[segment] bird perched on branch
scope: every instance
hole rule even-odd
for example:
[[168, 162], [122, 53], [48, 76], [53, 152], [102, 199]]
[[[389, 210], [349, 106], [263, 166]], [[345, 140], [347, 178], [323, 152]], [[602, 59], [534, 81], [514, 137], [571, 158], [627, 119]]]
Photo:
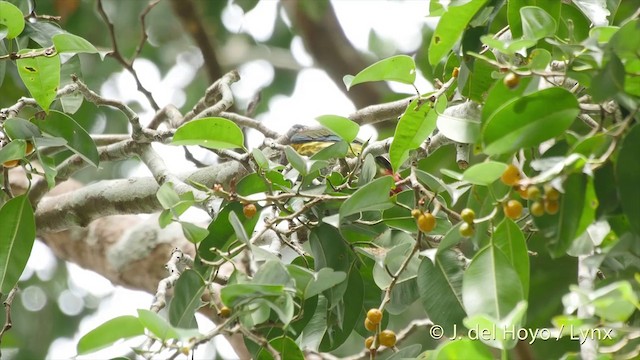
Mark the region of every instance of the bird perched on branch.
[[[323, 128], [311, 128], [301, 125], [295, 125], [292, 129], [293, 133], [290, 138], [290, 145], [299, 154], [305, 156], [312, 156], [325, 148], [343, 140], [328, 130]], [[381, 176], [388, 175], [393, 176], [396, 182], [403, 179], [398, 173], [394, 173], [391, 165], [389, 161], [386, 157], [379, 155], [374, 158]], [[363, 143], [360, 139], [355, 139], [350, 145], [350, 150], [347, 156], [356, 156], [362, 151]], [[405, 187], [399, 186], [391, 190], [391, 195], [401, 192]]]

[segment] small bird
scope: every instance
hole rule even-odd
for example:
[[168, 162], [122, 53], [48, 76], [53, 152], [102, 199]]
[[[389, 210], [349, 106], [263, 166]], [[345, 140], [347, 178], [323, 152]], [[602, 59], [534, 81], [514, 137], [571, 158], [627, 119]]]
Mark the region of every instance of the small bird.
[[[296, 132], [290, 138], [290, 144], [295, 151], [301, 155], [306, 156], [311, 156], [323, 149], [338, 142], [342, 141], [342, 139], [328, 130], [323, 128], [311, 128], [301, 125], [294, 125], [291, 130]], [[375, 161], [377, 165], [380, 176], [389, 175], [393, 176], [395, 182], [401, 181], [402, 177], [398, 173], [394, 173], [391, 165], [389, 161], [386, 157], [380, 155], [375, 157]], [[351, 150], [347, 156], [357, 156], [362, 150], [363, 142], [356, 138], [351, 144]], [[391, 189], [390, 195], [398, 193], [405, 189], [402, 185]]]

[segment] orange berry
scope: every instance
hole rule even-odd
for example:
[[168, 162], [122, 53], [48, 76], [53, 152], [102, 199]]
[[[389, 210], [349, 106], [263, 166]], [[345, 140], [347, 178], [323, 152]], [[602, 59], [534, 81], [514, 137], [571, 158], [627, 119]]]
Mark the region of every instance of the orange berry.
[[375, 337], [371, 336], [365, 339], [365, 347], [366, 349], [370, 349], [373, 344], [374, 340], [374, 338]]
[[503, 82], [509, 89], [513, 89], [517, 87], [518, 86], [520, 81], [520, 77], [516, 74], [510, 72], [504, 77]]
[[468, 208], [464, 208], [460, 214], [460, 215], [463, 221], [470, 224], [473, 223], [473, 222], [475, 218], [475, 213], [472, 209]]
[[389, 330], [384, 330], [379, 334], [378, 339], [380, 344], [384, 346], [389, 347], [391, 348], [395, 346], [397, 339], [396, 340], [396, 335], [393, 331]]
[[219, 310], [218, 315], [222, 318], [226, 318], [230, 317], [231, 313], [231, 309], [226, 306], [224, 306]]
[[364, 326], [367, 330], [372, 332], [376, 331], [377, 327], [377, 324], [372, 323], [367, 317], [364, 322]]
[[534, 201], [530, 206], [529, 210], [532, 215], [538, 217], [544, 215], [545, 210], [543, 204], [538, 201]]
[[35, 149], [33, 144], [30, 142], [26, 142], [26, 149], [25, 151], [26, 155], [29, 155], [34, 152]]
[[509, 186], [513, 186], [517, 184], [521, 178], [519, 169], [514, 165], [510, 163], [501, 176], [501, 181], [505, 184]]
[[256, 214], [257, 210], [256, 206], [253, 204], [247, 204], [243, 207], [243, 211], [244, 215], [248, 218], [252, 218]]
[[379, 309], [373, 308], [367, 312], [367, 319], [372, 323], [375, 325], [379, 324], [382, 320], [383, 314]]
[[418, 227], [422, 232], [427, 233], [431, 231], [435, 228], [436, 221], [434, 216], [433, 215], [433, 214], [427, 212], [420, 215], [417, 220]]
[[411, 216], [416, 219], [420, 218], [419, 217], [422, 213], [423, 212], [418, 209], [413, 209], [411, 212]]
[[540, 196], [540, 190], [537, 186], [533, 185], [527, 188], [527, 198], [533, 200], [537, 200]]
[[13, 168], [19, 165], [20, 160], [10, 160], [5, 162], [4, 161], [3, 166], [6, 168]]
[[460, 225], [459, 230], [459, 234], [465, 238], [470, 237], [473, 235], [475, 230], [474, 229], [472, 224], [467, 222], [464, 222]]
[[459, 74], [459, 69], [458, 67], [454, 67], [454, 69], [452, 71], [452, 76], [453, 78], [457, 78]]
[[549, 184], [545, 184], [544, 186], [545, 194], [545, 199], [548, 200], [554, 200], [552, 201], [558, 200], [560, 195], [558, 191]]
[[522, 212], [523, 208], [522, 204], [517, 200], [509, 200], [507, 203], [503, 204], [503, 209], [505, 216], [506, 216], [512, 219], [516, 219], [520, 217]]
[[552, 215], [556, 214], [559, 210], [559, 203], [557, 200], [553, 200], [545, 199], [544, 204], [544, 209], [548, 214]]
[[528, 198], [527, 188], [520, 186], [516, 186], [514, 187], [522, 199], [528, 199], [529, 197]]

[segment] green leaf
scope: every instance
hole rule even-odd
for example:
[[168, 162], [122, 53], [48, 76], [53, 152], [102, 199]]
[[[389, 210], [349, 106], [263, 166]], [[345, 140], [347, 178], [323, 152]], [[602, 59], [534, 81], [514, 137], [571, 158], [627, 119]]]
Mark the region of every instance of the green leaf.
[[[269, 342], [273, 349], [275, 349], [280, 355], [281, 359], [301, 360], [305, 359], [303, 353], [295, 342], [289, 337], [283, 336], [270, 340]], [[269, 351], [262, 347], [259, 353], [258, 352], [257, 360], [270, 360], [274, 358]]]
[[468, 24], [475, 15], [485, 4], [487, 0], [473, 0], [463, 5], [453, 7], [449, 7], [439, 20], [429, 46], [429, 62], [432, 66], [438, 64], [442, 58], [446, 56], [460, 38]]
[[[218, 253], [210, 249], [216, 249], [220, 251], [224, 251], [228, 249], [231, 243], [237, 239], [236, 233], [229, 221], [229, 215], [231, 212], [242, 213], [243, 205], [238, 202], [232, 202], [223, 207], [208, 227], [209, 235], [198, 245], [198, 256], [207, 261], [216, 261], [219, 257]], [[253, 233], [253, 230], [260, 216], [255, 216], [250, 219], [243, 219], [243, 226], [246, 233]]]
[[23, 271], [30, 255], [36, 234], [34, 213], [28, 198], [26, 195], [20, 195], [6, 202], [0, 209], [0, 293], [7, 294], [15, 286]]
[[553, 20], [556, 21], [560, 18], [561, 2], [557, 1], [533, 0], [511, 0], [507, 3], [508, 9], [507, 13], [510, 30], [514, 39], [520, 38], [523, 34], [522, 25], [522, 21], [520, 9], [530, 5], [534, 5], [543, 9], [549, 14], [551, 15]]
[[6, 26], [7, 32], [6, 39], [11, 39], [15, 38], [23, 32], [25, 25], [24, 16], [20, 9], [14, 5], [6, 1], [0, 1], [0, 25]]
[[524, 300], [522, 285], [516, 272], [507, 257], [496, 247], [490, 245], [479, 251], [472, 260], [463, 277], [462, 296], [464, 305], [468, 315], [485, 314], [499, 320], [505, 318], [516, 306], [520, 301]]
[[487, 186], [492, 183], [499, 178], [507, 167], [507, 165], [503, 163], [492, 161], [488, 161], [476, 164], [468, 168], [463, 174], [462, 179], [471, 183], [475, 185]]
[[361, 71], [355, 76], [347, 75], [342, 79], [348, 90], [355, 85], [367, 82], [378, 81], [394, 81], [409, 84], [413, 84], [416, 77], [416, 68], [415, 63], [412, 57], [405, 55], [397, 55], [379, 61], [373, 64]]
[[1, 164], [10, 160], [16, 160], [21, 159], [25, 157], [26, 141], [21, 139], [17, 139], [10, 142], [6, 145], [0, 149], [0, 164]]
[[152, 311], [144, 309], [138, 309], [137, 311], [139, 320], [142, 325], [162, 341], [169, 339], [177, 339], [180, 337], [178, 332], [163, 318], [158, 314]]
[[389, 152], [390, 161], [394, 172], [397, 172], [401, 165], [407, 160], [410, 151], [419, 147], [427, 138], [432, 133], [436, 126], [437, 113], [444, 111], [446, 107], [446, 97], [443, 96], [438, 99], [436, 106], [436, 111], [431, 111], [433, 103], [421, 103], [419, 99], [414, 99], [409, 105], [400, 119], [396, 128]]
[[248, 246], [250, 246], [249, 238], [242, 223], [235, 212], [236, 211], [231, 211], [228, 216], [229, 222], [233, 228], [236, 235], [238, 239], [239, 240], [243, 242]]
[[614, 54], [610, 54], [611, 57], [603, 69], [596, 74], [593, 78], [589, 91], [592, 96], [593, 101], [599, 103], [611, 98], [620, 92], [625, 92], [625, 68], [620, 59]]
[[463, 270], [462, 265], [458, 259], [457, 255], [452, 249], [438, 252], [433, 261], [427, 257], [423, 258], [417, 273], [417, 283], [423, 308], [432, 321], [442, 327], [445, 333], [449, 335], [453, 334], [455, 327], [461, 328], [463, 319], [466, 315], [462, 302], [462, 294]]
[[553, 17], [550, 15], [543, 9], [536, 6], [527, 6], [520, 8], [520, 10], [522, 20], [523, 38], [536, 40], [555, 35], [557, 24]]
[[468, 329], [472, 329], [477, 332], [479, 339], [486, 344], [499, 349], [512, 349], [517, 344], [519, 331], [522, 327], [527, 308], [527, 301], [520, 301], [517, 305], [503, 320], [499, 321], [487, 315], [482, 314], [478, 314], [465, 319], [464, 324]]
[[86, 334], [78, 341], [77, 348], [78, 355], [82, 355], [99, 350], [105, 347], [112, 345], [119, 340], [131, 338], [137, 336], [144, 335], [144, 327], [136, 316], [121, 316], [112, 319], [100, 325]]
[[4, 123], [4, 129], [6, 134], [12, 139], [23, 139], [28, 140], [42, 136], [40, 129], [32, 123], [26, 120], [19, 118], [13, 118], [7, 119]]
[[196, 311], [202, 304], [201, 297], [205, 288], [204, 282], [200, 275], [195, 270], [187, 269], [180, 276], [176, 283], [169, 309], [169, 321], [172, 326], [182, 328], [197, 328], [197, 323], [194, 316]]
[[349, 143], [353, 142], [356, 138], [358, 134], [360, 128], [358, 124], [347, 118], [335, 115], [323, 115], [316, 118], [317, 121], [323, 126], [341, 138], [346, 142]]
[[519, 149], [537, 145], [546, 140], [562, 135], [569, 127], [580, 112], [577, 100], [574, 95], [567, 90], [559, 87], [546, 89], [521, 97], [513, 99], [505, 104], [487, 118], [483, 118], [482, 138], [484, 146], [484, 152], [489, 155], [503, 154], [513, 152]]
[[272, 297], [279, 298], [283, 293], [284, 289], [283, 285], [250, 284], [249, 284], [230, 284], [221, 289], [220, 295], [222, 302], [228, 307], [233, 308], [246, 301], [251, 299], [263, 297]]
[[525, 300], [528, 298], [529, 288], [529, 256], [526, 241], [524, 235], [518, 225], [506, 216], [497, 227], [493, 236], [493, 244], [504, 253], [517, 273], [523, 288]]
[[170, 182], [166, 182], [160, 186], [156, 194], [156, 198], [157, 197], [161, 205], [165, 209], [170, 209], [180, 202], [180, 198], [173, 188], [173, 184]]
[[289, 146], [285, 147], [285, 154], [287, 159], [294, 169], [296, 169], [300, 174], [300, 175], [304, 177], [308, 174], [307, 163], [294, 149]]
[[[73, 81], [71, 77], [74, 74], [82, 80], [82, 72], [80, 60], [78, 56], [74, 56], [61, 65], [61, 75], [60, 88], [72, 83]], [[79, 92], [77, 91], [70, 94], [62, 96], [59, 98], [63, 111], [68, 114], [75, 114], [82, 104], [85, 97]]]
[[485, 360], [491, 360], [495, 358], [489, 349], [482, 342], [464, 337], [466, 338], [460, 338], [447, 342], [443, 343], [437, 348], [433, 357], [429, 357], [435, 360], [464, 359]]
[[477, 142], [480, 137], [480, 132], [481, 126], [480, 122], [474, 119], [457, 117], [444, 114], [439, 114], [437, 120], [437, 127], [446, 137], [456, 142], [472, 144]]
[[246, 196], [269, 191], [269, 187], [267, 185], [267, 180], [274, 189], [279, 189], [273, 185], [278, 185], [287, 188], [291, 186], [290, 182], [284, 178], [281, 172], [277, 171], [268, 171], [263, 175], [256, 173], [252, 173], [247, 175], [238, 182], [236, 187], [236, 191], [239, 195]]
[[253, 150], [252, 148], [252, 155], [256, 163], [259, 167], [261, 169], [265, 170], [269, 168], [269, 162], [267, 158], [262, 151], [258, 148], [254, 148]]
[[[315, 261], [314, 266], [317, 273], [326, 267], [341, 272], [348, 273], [351, 265], [349, 259], [349, 249], [341, 235], [336, 228], [323, 223], [312, 230], [309, 236], [309, 243], [313, 257]], [[331, 288], [323, 294], [328, 298], [330, 307], [332, 307], [343, 298], [346, 290], [347, 282]]]
[[617, 179], [619, 196], [624, 214], [628, 220], [631, 228], [636, 234], [640, 235], [640, 191], [637, 190], [640, 183], [640, 169], [638, 166], [638, 156], [640, 153], [640, 124], [635, 124], [623, 139], [617, 160], [615, 170], [615, 174]]
[[596, 315], [602, 318], [606, 321], [617, 322], [624, 322], [628, 320], [630, 316], [634, 313], [636, 306], [640, 305], [638, 302], [638, 298], [631, 285], [628, 281], [617, 281], [596, 290], [591, 294], [592, 300], [591, 304], [593, 305]]
[[181, 222], [180, 223], [182, 227], [183, 233], [188, 240], [193, 243], [196, 244], [200, 242], [208, 236], [209, 232], [208, 230], [200, 227], [194, 224], [187, 222]]
[[390, 199], [389, 192], [394, 184], [394, 179], [390, 176], [384, 176], [369, 183], [359, 189], [346, 200], [344, 202], [340, 208], [340, 218], [343, 219], [350, 215], [365, 211], [384, 210], [393, 206]]
[[212, 149], [221, 149], [244, 148], [244, 136], [241, 129], [233, 122], [227, 119], [216, 117], [210, 117], [190, 121], [184, 124], [177, 129], [172, 140], [172, 145], [198, 145]]
[[58, 53], [98, 53], [98, 50], [89, 42], [83, 38], [69, 33], [64, 33], [60, 34], [55, 34], [52, 38], [53, 43]]
[[53, 136], [64, 138], [67, 142], [66, 147], [76, 153], [86, 161], [98, 167], [100, 157], [96, 145], [91, 137], [74, 119], [63, 113], [53, 110], [47, 115], [46, 120], [33, 120], [40, 130]]
[[[16, 64], [20, 77], [32, 96], [38, 104], [45, 112], [49, 113], [49, 107], [55, 98], [60, 81], [60, 58], [57, 54], [53, 56], [39, 56], [31, 58], [23, 58], [16, 60]], [[18, 54], [25, 54], [31, 51], [41, 51], [37, 50], [23, 49]]]

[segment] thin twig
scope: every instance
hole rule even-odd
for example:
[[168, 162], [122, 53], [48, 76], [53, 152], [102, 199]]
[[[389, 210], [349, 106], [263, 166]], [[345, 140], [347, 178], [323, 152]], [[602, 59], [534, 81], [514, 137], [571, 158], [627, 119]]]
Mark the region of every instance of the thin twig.
[[11, 308], [12, 303], [14, 298], [18, 291], [18, 287], [16, 286], [8, 293], [7, 298], [4, 302], [5, 312], [5, 322], [3, 326], [0, 330], [0, 343], [1, 345], [2, 338], [5, 332], [9, 331], [12, 327]]

